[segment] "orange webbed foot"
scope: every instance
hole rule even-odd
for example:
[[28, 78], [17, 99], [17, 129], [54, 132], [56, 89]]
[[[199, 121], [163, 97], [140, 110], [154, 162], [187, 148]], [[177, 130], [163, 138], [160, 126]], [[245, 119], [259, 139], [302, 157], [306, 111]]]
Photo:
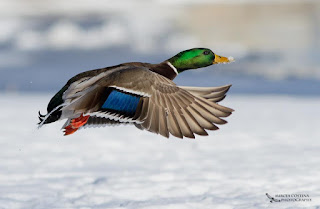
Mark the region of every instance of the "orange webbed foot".
[[84, 117], [82, 113], [78, 118], [75, 118], [70, 121], [70, 125], [66, 126], [64, 131], [65, 135], [64, 133], [65, 136], [68, 135], [72, 134], [77, 131], [80, 127], [86, 124], [90, 116], [85, 116]]
[[83, 114], [81, 114], [81, 116], [77, 118], [71, 120], [70, 124], [73, 126], [71, 127], [78, 128], [82, 126], [87, 123], [88, 120], [90, 116], [89, 115], [87, 116], [83, 116]]
[[64, 129], [64, 134], [65, 136], [68, 135], [72, 134], [78, 130], [78, 128], [74, 128], [70, 125], [69, 125], [64, 128], [65, 130]]

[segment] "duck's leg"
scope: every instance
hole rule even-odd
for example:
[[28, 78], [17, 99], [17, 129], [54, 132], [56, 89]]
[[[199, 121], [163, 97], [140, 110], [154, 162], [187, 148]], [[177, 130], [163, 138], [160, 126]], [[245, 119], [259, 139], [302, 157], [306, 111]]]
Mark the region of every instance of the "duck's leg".
[[72, 134], [77, 131], [80, 127], [87, 123], [88, 120], [90, 116], [85, 116], [84, 117], [82, 113], [81, 116], [77, 118], [75, 118], [70, 121], [70, 125], [66, 126], [64, 131], [65, 135], [64, 133], [65, 136], [68, 135]]

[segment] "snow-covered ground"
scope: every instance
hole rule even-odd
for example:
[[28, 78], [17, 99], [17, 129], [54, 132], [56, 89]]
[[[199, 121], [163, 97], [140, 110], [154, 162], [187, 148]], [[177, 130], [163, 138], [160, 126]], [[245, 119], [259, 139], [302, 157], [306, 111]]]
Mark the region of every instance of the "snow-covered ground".
[[[29, 94], [0, 94], [1, 120], [0, 133], [0, 208], [122, 208], [153, 209], [172, 208], [177, 209], [204, 208], [320, 208], [320, 141], [319, 116], [320, 98], [273, 96], [248, 96], [230, 95], [221, 103], [235, 109], [234, 114], [228, 118], [229, 123], [216, 132], [210, 132], [210, 137], [199, 137], [195, 140], [189, 139], [182, 140], [172, 137], [168, 139], [128, 126], [81, 130], [65, 138], [60, 130], [63, 122], [46, 126], [38, 131], [36, 127], [38, 109], [44, 111], [51, 95]], [[308, 194], [312, 200], [311, 202], [290, 202], [270, 203], [265, 193], [272, 195], [279, 194]]]

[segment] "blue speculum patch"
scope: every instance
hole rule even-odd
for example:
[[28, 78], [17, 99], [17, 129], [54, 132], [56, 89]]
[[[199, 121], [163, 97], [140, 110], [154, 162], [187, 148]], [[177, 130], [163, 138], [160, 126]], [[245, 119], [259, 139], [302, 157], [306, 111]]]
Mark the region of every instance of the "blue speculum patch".
[[115, 89], [113, 89], [110, 93], [106, 100], [102, 106], [101, 108], [104, 109], [112, 110], [128, 115], [134, 115], [136, 111], [140, 98], [141, 97], [137, 96], [127, 93], [122, 92]]

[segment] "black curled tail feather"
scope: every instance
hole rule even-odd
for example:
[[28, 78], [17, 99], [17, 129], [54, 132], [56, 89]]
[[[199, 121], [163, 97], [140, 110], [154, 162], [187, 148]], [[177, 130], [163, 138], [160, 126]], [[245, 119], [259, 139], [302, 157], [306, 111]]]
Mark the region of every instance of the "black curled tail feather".
[[[46, 115], [42, 115], [39, 110], [39, 117], [38, 117], [40, 121], [39, 121], [38, 125], [40, 125], [42, 122], [42, 124], [46, 124], [54, 122], [60, 119], [60, 118], [62, 114], [61, 108], [59, 108], [59, 109], [53, 112], [45, 119]], [[44, 118], [45, 120], [43, 123]]]
[[[39, 117], [40, 123], [39, 121], [38, 125], [42, 124], [46, 124], [54, 122], [60, 119], [60, 118], [62, 114], [61, 107], [56, 110], [53, 113], [52, 111], [64, 103], [63, 98], [62, 99], [63, 94], [67, 89], [69, 86], [70, 85], [65, 85], [63, 88], [52, 97], [47, 107], [47, 109], [48, 115], [51, 111], [52, 113], [46, 118], [47, 115], [42, 115], [39, 110]], [[45, 120], [45, 121], [42, 120], [46, 119]]]
[[38, 114], [39, 116], [38, 117], [40, 121], [38, 124], [39, 126], [41, 124], [44, 119], [45, 115], [42, 115], [39, 110]]

